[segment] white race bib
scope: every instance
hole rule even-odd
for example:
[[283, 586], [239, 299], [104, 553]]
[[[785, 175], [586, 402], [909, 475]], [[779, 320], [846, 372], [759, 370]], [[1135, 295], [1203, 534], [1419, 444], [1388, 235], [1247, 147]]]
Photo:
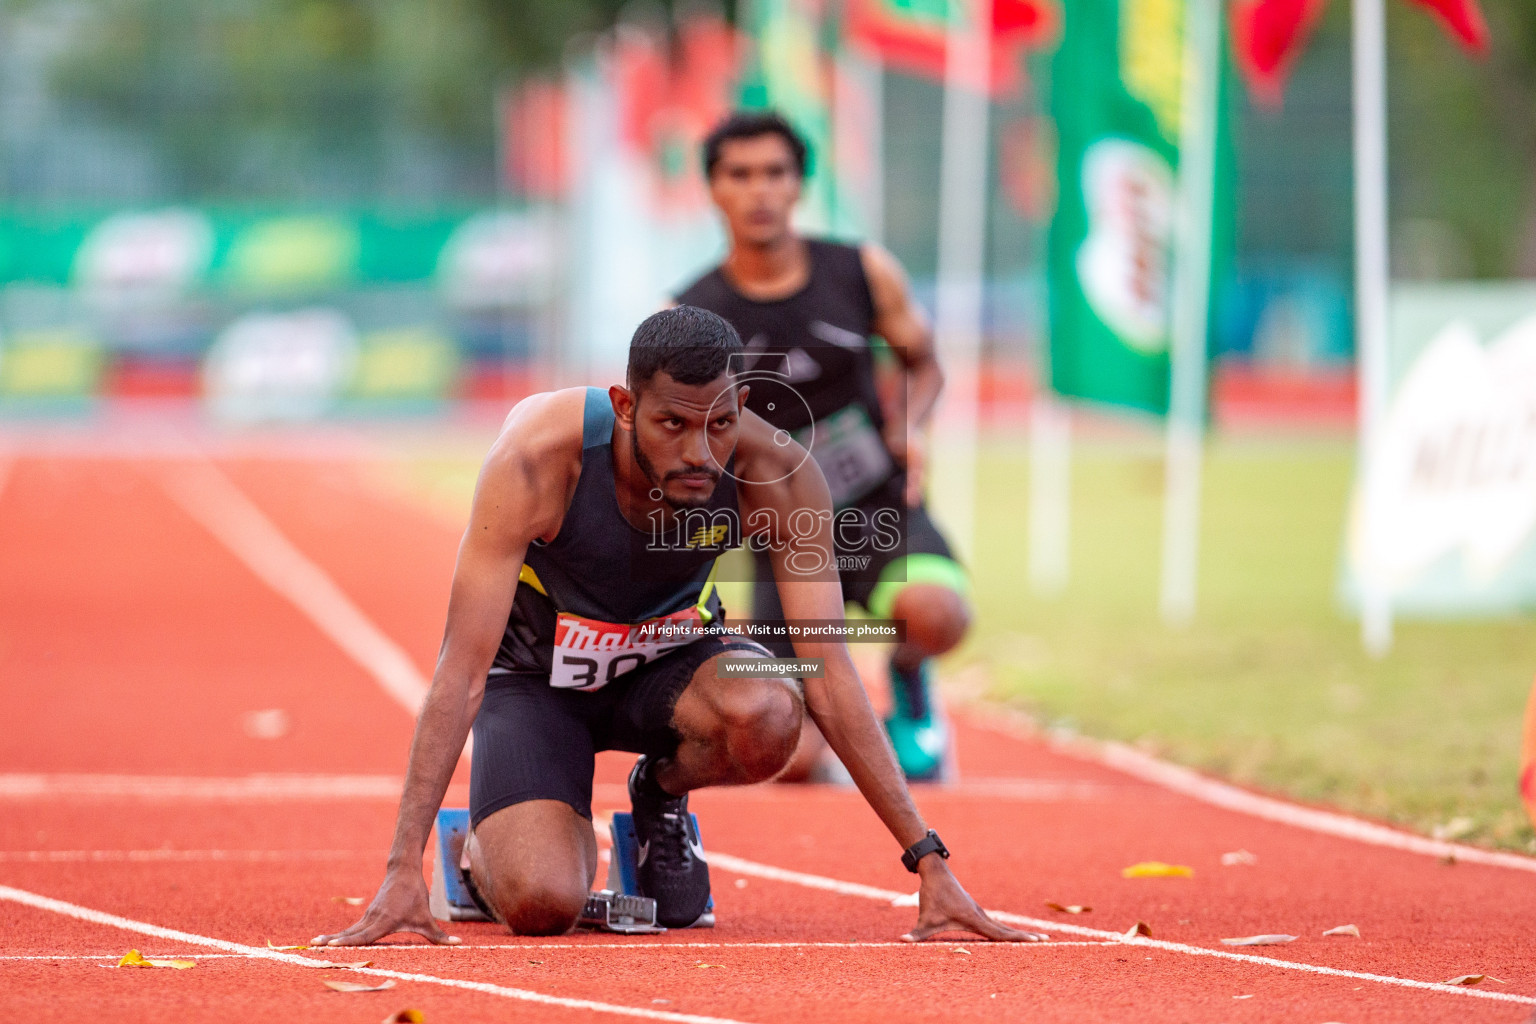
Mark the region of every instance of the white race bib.
[[[889, 477], [894, 467], [888, 448], [861, 406], [851, 405], [816, 423], [811, 451], [826, 478], [835, 508], [840, 509], [853, 505]], [[811, 432], [809, 427], [796, 432], [796, 439], [804, 445]]]
[[553, 687], [590, 691], [600, 689], [624, 674], [703, 635], [704, 620], [699, 608], [695, 606], [661, 617], [631, 624], [605, 622], [561, 612], [557, 616], [550, 682]]

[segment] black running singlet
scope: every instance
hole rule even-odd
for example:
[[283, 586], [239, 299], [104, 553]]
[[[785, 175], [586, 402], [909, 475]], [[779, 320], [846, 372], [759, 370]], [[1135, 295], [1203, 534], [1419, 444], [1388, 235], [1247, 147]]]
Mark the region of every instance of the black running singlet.
[[622, 675], [720, 625], [724, 613], [714, 585], [715, 558], [740, 542], [736, 481], [723, 473], [707, 507], [677, 514], [665, 528], [640, 529], [625, 519], [618, 505], [612, 461], [612, 441], [615, 419], [607, 391], [588, 387], [584, 406], [582, 463], [578, 482], [556, 537], [546, 543], [535, 541], [528, 547], [509, 620], [491, 673], [545, 674], [554, 687], [596, 691]]
[[[676, 301], [712, 311], [734, 325], [747, 350], [748, 408], [810, 447], [828, 482], [836, 507], [851, 505], [890, 479], [897, 470], [881, 434], [884, 419], [875, 384], [873, 352], [870, 343], [875, 308], [858, 248], [820, 240], [806, 240], [811, 267], [808, 282], [800, 291], [782, 299], [762, 302], [746, 297], [732, 287], [718, 266], [677, 295]], [[761, 377], [764, 372], [784, 375], [782, 384]]]

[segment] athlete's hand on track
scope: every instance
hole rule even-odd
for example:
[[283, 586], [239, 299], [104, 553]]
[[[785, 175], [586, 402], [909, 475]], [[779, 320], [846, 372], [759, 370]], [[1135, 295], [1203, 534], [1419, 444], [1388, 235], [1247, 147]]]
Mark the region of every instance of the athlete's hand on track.
[[461, 940], [444, 932], [431, 916], [426, 885], [419, 872], [392, 872], [388, 873], [378, 892], [360, 920], [349, 928], [339, 933], [318, 936], [310, 943], [315, 946], [355, 946], [370, 945], [392, 934], [406, 932], [419, 934], [435, 944], [450, 945], [460, 944]]
[[916, 942], [928, 940], [942, 933], [971, 932], [993, 941], [1032, 942], [1047, 941], [1047, 934], [1020, 931], [993, 920], [962, 887], [942, 859], [924, 858], [933, 864], [920, 863], [919, 917], [917, 925], [902, 938], [906, 941]]

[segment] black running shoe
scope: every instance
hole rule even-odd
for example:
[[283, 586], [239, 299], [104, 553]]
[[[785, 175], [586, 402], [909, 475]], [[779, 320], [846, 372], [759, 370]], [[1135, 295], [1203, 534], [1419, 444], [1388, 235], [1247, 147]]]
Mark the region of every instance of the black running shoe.
[[690, 927], [706, 913], [710, 895], [709, 873], [698, 833], [688, 812], [687, 797], [655, 797], [661, 790], [643, 776], [654, 766], [643, 756], [638, 759], [628, 780], [637, 842], [637, 879], [641, 895], [655, 899], [657, 906], [656, 923], [671, 928]]

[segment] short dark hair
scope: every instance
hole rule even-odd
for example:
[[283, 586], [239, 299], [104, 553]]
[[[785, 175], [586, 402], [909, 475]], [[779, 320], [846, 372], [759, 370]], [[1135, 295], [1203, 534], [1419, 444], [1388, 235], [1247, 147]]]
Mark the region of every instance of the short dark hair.
[[779, 135], [790, 148], [799, 176], [804, 178], [808, 171], [810, 156], [807, 142], [783, 116], [776, 111], [737, 111], [731, 114], [711, 131], [703, 143], [703, 159], [706, 178], [711, 177], [720, 157], [721, 146], [726, 142], [754, 138], [770, 134]]
[[716, 379], [729, 369], [732, 355], [744, 351], [738, 332], [726, 320], [711, 312], [694, 306], [682, 305], [653, 314], [641, 323], [633, 335], [628, 356], [627, 383], [633, 392], [651, 381], [658, 372], [665, 372], [680, 384], [691, 386], [706, 384]]

